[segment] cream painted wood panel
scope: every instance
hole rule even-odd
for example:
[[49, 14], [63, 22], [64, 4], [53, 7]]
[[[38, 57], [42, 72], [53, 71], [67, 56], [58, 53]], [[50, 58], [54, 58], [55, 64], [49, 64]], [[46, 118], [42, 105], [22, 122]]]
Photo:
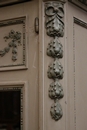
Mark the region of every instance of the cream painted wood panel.
[[67, 3], [66, 6], [66, 27], [67, 39], [66, 37], [67, 43], [67, 50], [66, 48], [67, 54], [67, 91], [67, 98], [68, 102], [67, 109], [67, 114], [68, 120], [67, 125], [69, 130], [87, 130], [87, 122], [86, 124], [87, 116], [87, 57], [86, 59], [87, 53], [87, 12], [86, 12], [81, 9], [70, 3]]
[[[0, 71], [0, 87], [6, 87], [6, 88], [10, 86], [11, 87], [17, 87], [22, 85], [24, 87], [23, 91], [24, 95], [23, 106], [24, 110], [23, 111], [23, 130], [38, 130], [38, 34], [35, 33], [34, 26], [34, 21], [37, 16], [38, 18], [38, 0], [32, 0], [32, 1], [14, 5], [4, 7], [0, 8], [0, 52], [0, 66], [1, 64]], [[19, 31], [21, 34], [21, 43], [22, 45], [17, 46], [17, 60], [13, 61], [12, 58], [12, 47], [10, 47], [10, 51], [3, 56], [1, 56], [1, 52], [2, 53], [4, 48], [9, 46], [8, 43], [13, 40], [12, 39], [8, 39], [5, 43], [4, 36], [8, 36], [8, 35], [11, 30], [14, 30], [15, 32]], [[18, 23], [17, 21], [19, 18], [21, 22]], [[26, 20], [22, 21], [22, 18]], [[23, 62], [24, 59], [24, 64]], [[15, 20], [15, 24], [14, 22]]]

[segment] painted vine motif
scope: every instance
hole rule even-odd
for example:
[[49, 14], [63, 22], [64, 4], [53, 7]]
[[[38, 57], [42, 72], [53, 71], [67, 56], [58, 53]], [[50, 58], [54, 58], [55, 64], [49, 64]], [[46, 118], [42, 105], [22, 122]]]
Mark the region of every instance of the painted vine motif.
[[4, 37], [5, 42], [7, 42], [9, 40], [11, 41], [9, 42], [7, 47], [6, 47], [2, 50], [0, 50], [0, 56], [2, 57], [7, 53], [9, 52], [12, 47], [12, 60], [15, 61], [17, 60], [17, 56], [18, 50], [17, 49], [18, 45], [21, 45], [21, 33], [17, 31], [11, 30], [8, 35]]

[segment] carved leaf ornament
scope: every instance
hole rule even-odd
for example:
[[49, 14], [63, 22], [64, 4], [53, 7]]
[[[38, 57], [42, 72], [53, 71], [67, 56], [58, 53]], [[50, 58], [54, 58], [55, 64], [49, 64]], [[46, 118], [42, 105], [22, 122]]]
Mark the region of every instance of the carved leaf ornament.
[[50, 84], [49, 91], [49, 97], [52, 99], [59, 99], [63, 98], [64, 95], [62, 86], [59, 82], [58, 79], [54, 79], [56, 80], [54, 82]]
[[53, 3], [55, 4], [52, 3], [51, 5], [51, 3], [47, 5], [46, 8], [46, 12], [45, 10], [46, 16], [48, 16], [46, 19], [46, 25], [47, 33], [48, 35], [53, 37], [58, 36], [59, 37], [63, 37], [64, 33], [63, 31], [64, 29], [64, 24], [61, 19], [62, 17], [63, 19], [64, 13], [63, 8], [63, 4], [59, 4]]
[[52, 117], [55, 121], [59, 121], [57, 120], [61, 119], [62, 115], [63, 115], [62, 108], [59, 102], [57, 100], [52, 104], [51, 108], [50, 113]]
[[55, 81], [50, 84], [50, 85], [48, 94], [50, 98], [54, 100], [54, 104], [51, 106], [50, 113], [52, 118], [56, 121], [58, 121], [63, 115], [62, 108], [59, 102], [60, 99], [63, 98], [64, 94], [62, 85], [59, 82], [59, 80], [63, 79], [63, 75], [64, 73], [63, 68], [60, 62], [59, 61], [60, 58], [63, 58], [63, 47], [59, 39], [59, 37], [63, 37], [64, 35], [64, 25], [63, 21], [64, 13], [64, 3], [60, 2], [47, 2], [46, 5], [45, 9], [46, 21], [45, 23], [46, 27], [47, 35], [51, 37], [53, 37], [53, 41], [52, 39], [48, 45], [47, 50], [47, 55], [53, 58], [54, 58], [54, 60], [48, 67], [48, 73], [47, 71], [48, 78], [52, 79]]
[[55, 59], [53, 63], [48, 67], [48, 77], [54, 79], [56, 78], [61, 79], [63, 78], [63, 72], [64, 74], [63, 68], [60, 62], [58, 61], [60, 60]]
[[20, 45], [21, 45], [21, 33], [17, 31], [16, 32], [13, 30], [11, 30], [8, 35], [4, 37], [6, 43], [9, 39], [12, 41], [9, 42], [7, 47], [6, 47], [2, 50], [0, 50], [0, 56], [2, 57], [7, 53], [9, 52], [12, 47], [12, 60], [15, 61], [17, 60], [17, 46]]
[[47, 55], [55, 58], [62, 58], [63, 56], [63, 47], [58, 38], [56, 36], [48, 45], [47, 51]]

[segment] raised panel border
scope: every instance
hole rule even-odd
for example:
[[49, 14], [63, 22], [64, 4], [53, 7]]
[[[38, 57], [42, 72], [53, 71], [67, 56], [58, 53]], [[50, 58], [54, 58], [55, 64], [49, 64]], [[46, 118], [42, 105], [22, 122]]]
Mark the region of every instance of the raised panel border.
[[27, 99], [28, 95], [28, 85], [27, 81], [10, 81], [12, 82], [8, 81], [10, 82], [0, 82], [0, 90], [4, 90], [2, 91], [7, 90], [16, 90], [14, 89], [22, 91], [21, 92], [21, 130], [26, 130], [30, 127], [28, 127], [29, 122], [27, 121], [29, 120], [28, 117], [30, 116], [27, 116], [28, 112], [28, 97]]
[[27, 40], [26, 29], [26, 25], [27, 17], [26, 16], [22, 16], [22, 17], [13, 18], [11, 19], [1, 20], [0, 23], [0, 27], [9, 26], [10, 25], [21, 24], [22, 22], [23, 26], [23, 62], [19, 64], [13, 65], [15, 64], [11, 64], [0, 66], [0, 71], [14, 70], [23, 69], [27, 69], [28, 68], [27, 63], [27, 55], [26, 51], [27, 47], [26, 44], [27, 46]]
[[81, 20], [74, 17], [74, 23], [75, 23], [87, 29], [87, 23], [86, 23]]
[[76, 5], [82, 9], [86, 11], [87, 11], [87, 5], [84, 4], [77, 0], [69, 0], [70, 2]]

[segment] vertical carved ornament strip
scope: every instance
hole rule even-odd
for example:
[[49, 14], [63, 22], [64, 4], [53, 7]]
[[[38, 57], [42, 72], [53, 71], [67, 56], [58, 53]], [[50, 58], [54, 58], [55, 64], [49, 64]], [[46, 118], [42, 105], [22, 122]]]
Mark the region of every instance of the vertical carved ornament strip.
[[45, 23], [46, 27], [46, 31], [48, 36], [52, 37], [52, 39], [48, 45], [47, 50], [47, 55], [53, 58], [54, 58], [54, 62], [49, 65], [48, 68], [48, 73], [47, 71], [48, 78], [53, 79], [53, 81], [50, 85], [48, 95], [49, 93], [49, 97], [53, 100], [54, 100], [54, 102], [51, 107], [50, 112], [52, 118], [56, 121], [58, 121], [63, 115], [62, 108], [59, 102], [60, 99], [63, 98], [64, 94], [62, 85], [60, 84], [59, 80], [62, 80], [63, 79], [63, 75], [64, 71], [63, 72], [63, 67], [58, 59], [63, 58], [63, 47], [59, 39], [59, 38], [64, 36], [64, 24], [63, 20], [64, 14], [64, 3], [60, 2], [54, 2], [50, 1], [46, 3], [45, 4], [45, 13], [46, 19]]

